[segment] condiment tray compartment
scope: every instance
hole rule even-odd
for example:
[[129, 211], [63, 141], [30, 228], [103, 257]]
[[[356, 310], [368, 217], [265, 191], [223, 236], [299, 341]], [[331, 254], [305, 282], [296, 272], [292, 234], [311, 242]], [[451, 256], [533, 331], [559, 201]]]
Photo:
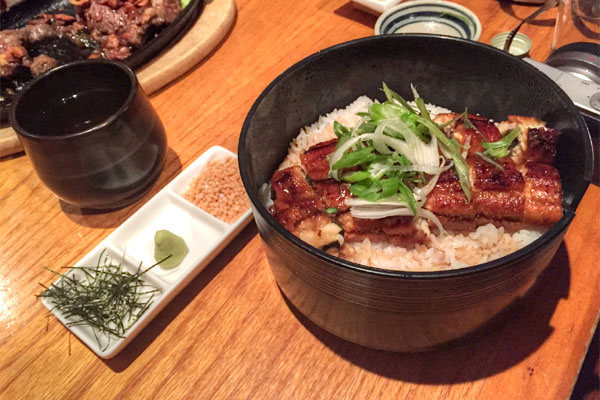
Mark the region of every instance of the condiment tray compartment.
[[[201, 173], [207, 162], [228, 157], [237, 158], [236, 154], [215, 145], [204, 153], [77, 263], [76, 267], [86, 266], [91, 267], [98, 265], [100, 257], [108, 255], [114, 264], [122, 264], [123, 269], [131, 273], [136, 273], [141, 262], [142, 271], [156, 264], [154, 253], [154, 235], [157, 230], [166, 229], [183, 238], [188, 247], [188, 253], [177, 267], [170, 269], [165, 269], [158, 265], [149, 270], [142, 275], [143, 281], [160, 289], [150, 306], [126, 333], [124, 338], [111, 337], [108, 345], [105, 349], [107, 337], [103, 335], [99, 344], [91, 327], [83, 325], [68, 327], [73, 333], [101, 358], [108, 359], [116, 355], [214, 258], [251, 220], [250, 208], [235, 222], [231, 224], [222, 221], [183, 198], [183, 194], [192, 180]], [[42, 297], [42, 302], [65, 326], [68, 322], [60, 312], [52, 310], [53, 305], [49, 299]], [[77, 271], [72, 268], [65, 274], [69, 276]]]

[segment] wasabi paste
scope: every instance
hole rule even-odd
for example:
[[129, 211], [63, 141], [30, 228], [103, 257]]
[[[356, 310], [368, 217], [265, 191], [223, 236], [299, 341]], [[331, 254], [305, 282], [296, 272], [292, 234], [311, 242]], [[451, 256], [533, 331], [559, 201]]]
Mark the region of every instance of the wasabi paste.
[[154, 240], [155, 242], [154, 258], [158, 263], [160, 260], [160, 266], [165, 269], [170, 269], [179, 265], [188, 252], [188, 248], [184, 240], [180, 237], [167, 230], [158, 230], [155, 234]]

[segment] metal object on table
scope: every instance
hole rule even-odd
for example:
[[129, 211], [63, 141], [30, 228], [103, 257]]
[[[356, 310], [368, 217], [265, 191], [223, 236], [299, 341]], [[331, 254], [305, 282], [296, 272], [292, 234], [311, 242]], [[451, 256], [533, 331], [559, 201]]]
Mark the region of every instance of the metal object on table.
[[545, 63], [556, 68], [570, 73], [584, 80], [590, 81], [600, 85], [600, 44], [588, 42], [576, 42], [561, 47], [552, 53], [545, 61]]
[[[526, 58], [524, 60], [535, 67], [540, 70], [561, 87], [570, 98], [581, 113], [592, 136], [598, 136], [600, 128], [600, 62], [598, 54], [595, 55], [587, 53], [587, 58], [580, 52], [574, 52], [573, 49], [578, 48], [575, 44], [564, 46], [565, 50], [556, 52], [547, 59], [545, 64]], [[586, 65], [593, 65], [595, 68], [586, 68]], [[572, 54], [577, 54], [577, 58], [571, 58]], [[562, 54], [560, 58], [557, 57]]]
[[511, 31], [506, 40], [503, 50], [507, 52], [509, 51], [511, 44], [515, 36], [518, 31], [523, 25], [532, 21], [538, 16], [553, 7], [557, 5], [559, 1], [557, 0], [549, 0], [541, 7], [533, 13], [521, 21], [517, 27]]

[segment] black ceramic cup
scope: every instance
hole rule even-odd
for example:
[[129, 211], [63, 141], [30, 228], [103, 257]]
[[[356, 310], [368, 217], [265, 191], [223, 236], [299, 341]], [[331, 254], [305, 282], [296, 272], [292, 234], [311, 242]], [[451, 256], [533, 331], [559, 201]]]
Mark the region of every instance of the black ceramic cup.
[[159, 118], [139, 84], [133, 71], [122, 63], [103, 60], [87, 60], [60, 66], [35, 79], [21, 92], [17, 95], [10, 113], [10, 120], [40, 180], [58, 197], [68, 203], [82, 208], [101, 209], [117, 208], [131, 204], [147, 192], [159, 175], [164, 165], [167, 146], [165, 131]]

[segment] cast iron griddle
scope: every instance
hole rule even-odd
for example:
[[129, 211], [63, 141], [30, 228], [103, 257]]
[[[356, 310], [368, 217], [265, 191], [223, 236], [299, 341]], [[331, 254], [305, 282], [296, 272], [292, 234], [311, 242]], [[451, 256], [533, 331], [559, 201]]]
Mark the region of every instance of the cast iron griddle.
[[[192, 25], [202, 10], [204, 0], [190, 0], [189, 4], [184, 8], [173, 22], [160, 30], [152, 32], [141, 47], [137, 49], [123, 62], [134, 70], [139, 68], [151, 60], [162, 51], [178, 40]], [[0, 13], [0, 28], [3, 30], [23, 27], [28, 21], [36, 18], [43, 13], [55, 14], [60, 13], [75, 15], [75, 10], [68, 0], [26, 0], [15, 5], [5, 12]], [[86, 53], [82, 50], [80, 55], [71, 53], [62, 60], [57, 60], [62, 63], [72, 61], [77, 58], [82, 59], [88, 58]], [[8, 118], [8, 107], [3, 106], [0, 110], [0, 120], [5, 122]], [[57, 42], [62, 39], [56, 38], [51, 38]]]

